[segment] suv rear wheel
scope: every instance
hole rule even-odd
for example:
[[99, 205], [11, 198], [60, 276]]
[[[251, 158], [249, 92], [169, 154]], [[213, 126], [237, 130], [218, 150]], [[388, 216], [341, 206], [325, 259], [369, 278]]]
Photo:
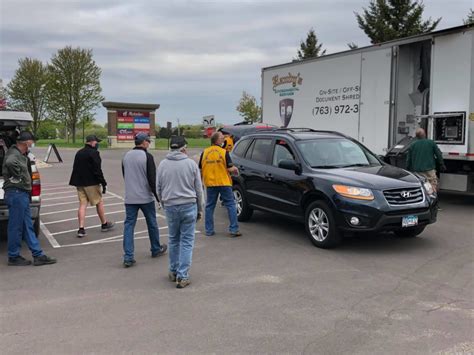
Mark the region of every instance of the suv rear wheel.
[[395, 231], [395, 233], [397, 237], [408, 238], [412, 238], [417, 236], [423, 232], [426, 227], [427, 226], [417, 226], [419, 227], [415, 227], [403, 230], [399, 230]]
[[233, 188], [233, 192], [237, 207], [237, 213], [238, 221], [244, 222], [249, 220], [252, 217], [253, 213], [253, 209], [250, 208], [248, 204], [244, 193], [242, 188], [238, 185], [234, 185]]
[[307, 207], [305, 215], [305, 226], [308, 237], [315, 246], [321, 248], [331, 248], [337, 246], [341, 241], [341, 235], [338, 230], [331, 210], [324, 201], [314, 201]]

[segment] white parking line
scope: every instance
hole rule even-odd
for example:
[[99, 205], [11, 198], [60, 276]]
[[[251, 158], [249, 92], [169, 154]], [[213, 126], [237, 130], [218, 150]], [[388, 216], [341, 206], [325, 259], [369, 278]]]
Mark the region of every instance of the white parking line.
[[[72, 218], [60, 220], [43, 223], [46, 225], [54, 224], [59, 223], [66, 222], [74, 220], [77, 220], [77, 216]], [[125, 210], [122, 210], [118, 211], [114, 211], [105, 213], [105, 215], [112, 214], [121, 213], [125, 212]], [[86, 218], [98, 217], [96, 213], [93, 215], [88, 215], [84, 217]]]
[[57, 187], [48, 188], [50, 187], [44, 187], [42, 184], [42, 191], [53, 191], [66, 189], [74, 191], [77, 188], [69, 186]]
[[42, 198], [44, 196], [54, 196], [64, 194], [70, 194], [74, 192], [75, 191], [68, 190], [70, 191], [64, 191], [49, 193], [41, 194]]
[[57, 200], [73, 198], [76, 200], [78, 199], [77, 194], [75, 195], [65, 196], [49, 198], [42, 198], [42, 201], [48, 201]]
[[[123, 235], [118, 237], [113, 237], [116, 239], [99, 240], [92, 242], [70, 244], [66, 244], [61, 247], [67, 247], [82, 246], [98, 244], [105, 243], [119, 242], [122, 241]], [[135, 237], [134, 240], [146, 239], [150, 237], [148, 236], [143, 236], [139, 237]], [[160, 234], [160, 238], [163, 237], [169, 237], [169, 234]], [[201, 232], [196, 230], [194, 234], [200, 234]], [[147, 232], [148, 231], [142, 231], [135, 233], [135, 234]]]
[[49, 231], [45, 225], [40, 220], [40, 229], [43, 233], [54, 249], [55, 248], [60, 248], [61, 246]]
[[[77, 208], [73, 208], [75, 209], [70, 209], [58, 211], [49, 212], [45, 213], [41, 213], [41, 216], [48, 215], [63, 213], [70, 212], [74, 212], [78, 210]], [[123, 202], [119, 202], [117, 203], [105, 204], [104, 207], [119, 205], [124, 205], [124, 203]], [[89, 209], [96, 209], [96, 206], [90, 206], [86, 208]]]
[[[50, 233], [54, 236], [68, 233], [77, 231], [77, 228], [74, 229], [65, 231], [63, 231], [54, 233]], [[99, 225], [95, 225], [87, 227], [87, 229], [96, 228], [101, 227], [101, 224], [97, 224]], [[124, 220], [120, 220], [122, 221], [116, 221], [115, 223], [116, 225], [124, 222]], [[137, 221], [146, 219], [144, 218], [146, 217], [139, 217], [141, 218], [137, 218]], [[158, 217], [165, 218], [164, 216], [157, 214], [155, 215]]]
[[[64, 205], [76, 203], [80, 202], [76, 199], [75, 201], [67, 202], [56, 203], [47, 205], [42, 205], [41, 208], [50, 207], [52, 207], [60, 205]], [[117, 198], [114, 196], [106, 196], [108, 197], [103, 197], [102, 200], [109, 199]]]

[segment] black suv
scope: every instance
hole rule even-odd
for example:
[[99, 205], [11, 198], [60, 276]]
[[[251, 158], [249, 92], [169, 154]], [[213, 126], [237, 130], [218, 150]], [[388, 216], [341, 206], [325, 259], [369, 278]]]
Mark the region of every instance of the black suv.
[[254, 209], [267, 211], [304, 222], [309, 239], [316, 247], [327, 248], [337, 246], [345, 232], [365, 232], [394, 231], [398, 236], [413, 237], [421, 234], [427, 225], [436, 222], [437, 212], [437, 197], [430, 184], [421, 177], [402, 169], [387, 164], [358, 142], [340, 133], [303, 129], [279, 129], [249, 135], [240, 139], [231, 154], [234, 164], [239, 168], [240, 174], [233, 177], [233, 187], [237, 205], [239, 221], [245, 221], [251, 218]]

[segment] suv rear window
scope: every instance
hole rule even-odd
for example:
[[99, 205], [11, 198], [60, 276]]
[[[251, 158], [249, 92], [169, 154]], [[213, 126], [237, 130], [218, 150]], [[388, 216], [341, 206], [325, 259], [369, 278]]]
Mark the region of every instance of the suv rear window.
[[263, 163], [263, 164], [267, 163], [268, 157], [271, 151], [272, 139], [262, 139], [256, 138], [258, 139], [255, 139], [250, 150], [247, 152], [246, 157], [251, 160], [259, 163]]
[[239, 157], [243, 157], [251, 141], [250, 139], [245, 139], [243, 140], [239, 140], [234, 148], [233, 153], [234, 154]]

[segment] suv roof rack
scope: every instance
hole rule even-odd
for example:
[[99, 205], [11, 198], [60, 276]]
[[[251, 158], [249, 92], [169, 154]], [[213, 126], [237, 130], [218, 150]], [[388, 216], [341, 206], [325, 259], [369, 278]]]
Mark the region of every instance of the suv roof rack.
[[325, 130], [317, 130], [309, 128], [301, 127], [296, 127], [294, 128], [278, 128], [273, 130], [273, 132], [278, 132], [299, 133], [327, 133], [337, 135], [343, 137], [347, 137], [346, 135], [342, 133], [337, 131]]

